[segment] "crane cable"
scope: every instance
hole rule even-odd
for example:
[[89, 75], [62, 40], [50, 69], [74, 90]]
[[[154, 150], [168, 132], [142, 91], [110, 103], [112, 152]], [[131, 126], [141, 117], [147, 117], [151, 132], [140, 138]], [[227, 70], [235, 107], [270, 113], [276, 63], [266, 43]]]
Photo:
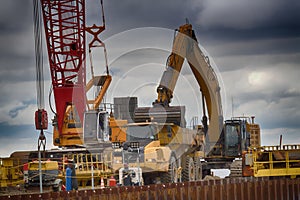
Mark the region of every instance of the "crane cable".
[[[44, 110], [45, 105], [44, 94], [44, 85], [43, 64], [43, 55], [42, 38], [42, 34], [41, 29], [42, 31], [42, 25], [41, 8], [39, 2], [39, 0], [33, 0], [34, 14], [33, 21], [34, 19], [34, 30], [35, 50], [36, 70], [36, 78], [37, 98], [37, 104], [38, 110]], [[45, 148], [45, 144], [46, 142], [45, 137], [43, 133], [43, 129], [41, 129], [38, 148], [40, 148], [41, 142], [44, 148]]]
[[35, 47], [35, 51], [36, 71], [36, 78], [37, 98], [37, 103], [38, 109], [44, 109], [45, 105], [44, 100], [44, 84], [43, 65], [43, 55], [42, 38], [42, 34], [41, 32], [42, 28], [42, 24], [41, 9], [38, 0], [33, 0], [34, 12], [34, 31]]
[[[38, 111], [44, 110], [45, 105], [44, 100], [44, 86], [43, 65], [43, 60], [42, 35], [41, 30], [42, 25], [41, 8], [39, 2], [39, 0], [33, 0], [34, 14], [34, 29], [35, 49], [36, 71], [36, 77], [37, 97], [37, 101]], [[43, 151], [45, 152], [46, 140], [46, 138], [43, 132], [43, 128], [40, 129], [40, 134], [38, 140], [38, 146], [39, 168], [39, 179], [40, 193], [44, 192], [43, 191], [43, 187], [41, 159], [41, 147], [43, 147]]]

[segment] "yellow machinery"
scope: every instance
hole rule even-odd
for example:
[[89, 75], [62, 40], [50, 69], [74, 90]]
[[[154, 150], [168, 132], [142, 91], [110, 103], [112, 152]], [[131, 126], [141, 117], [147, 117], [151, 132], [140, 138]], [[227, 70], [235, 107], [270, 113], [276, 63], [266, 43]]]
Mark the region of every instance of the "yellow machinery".
[[[45, 158], [41, 161], [43, 186], [47, 186], [52, 187], [53, 190], [60, 190], [61, 183], [65, 183], [66, 178], [65, 174], [67, 166], [72, 162], [78, 182], [79, 187], [88, 187], [92, 185], [92, 179], [94, 182], [95, 187], [99, 185], [102, 177], [106, 185], [109, 179], [113, 174], [112, 164], [113, 160], [111, 148], [105, 149], [99, 153], [99, 149], [93, 149], [77, 148], [75, 149], [68, 149], [62, 150], [58, 149], [50, 150], [46, 150], [44, 153]], [[16, 152], [9, 158], [0, 158], [0, 189], [4, 189], [11, 186], [23, 185], [30, 190], [39, 185], [39, 164], [37, 160], [37, 154], [36, 150], [31, 152]], [[24, 155], [24, 158], [15, 157], [20, 155]]]
[[22, 183], [23, 179], [22, 169], [22, 165], [20, 165], [19, 161], [12, 158], [0, 158], [0, 188], [5, 188], [11, 186], [15, 186], [21, 183]]
[[262, 177], [277, 176], [289, 176], [293, 178], [300, 175], [300, 145], [283, 145], [282, 147], [278, 146], [266, 146], [255, 148], [251, 148], [246, 152], [244, 153], [243, 158], [243, 175], [246, 176]]
[[67, 166], [72, 162], [74, 168], [76, 173], [76, 177], [78, 182], [79, 187], [93, 186], [100, 186], [101, 182], [101, 178], [105, 183], [106, 186], [108, 183], [108, 179], [113, 175], [112, 164], [113, 159], [111, 151], [105, 151], [102, 153], [83, 153], [63, 154], [63, 160], [61, 168], [61, 178], [65, 181], [65, 174]]
[[[183, 180], [190, 180], [201, 179], [202, 175], [202, 171], [200, 168], [200, 157], [204, 155], [204, 142], [211, 149], [218, 140], [222, 131], [223, 123], [223, 119], [220, 95], [220, 89], [217, 78], [211, 66], [207, 57], [203, 54], [198, 45], [196, 37], [191, 24], [183, 24], [177, 31], [174, 41], [172, 51], [167, 62], [167, 67], [164, 72], [157, 90], [157, 98], [153, 104], [153, 107], [139, 107], [135, 109], [134, 116], [134, 123], [126, 125], [126, 141], [123, 145], [121, 150], [116, 150], [114, 155], [115, 159], [114, 170], [120, 169], [123, 163], [127, 163], [132, 169], [133, 167], [140, 168], [145, 174], [144, 181], [146, 184], [155, 183], [160, 180], [162, 182], [176, 182], [181, 180], [181, 173], [183, 170]], [[204, 125], [193, 130], [185, 128], [186, 124], [184, 116], [185, 110], [185, 106], [170, 106], [177, 80], [185, 58], [186, 58], [196, 79], [201, 89], [203, 105], [206, 103], [208, 114], [208, 120], [205, 114], [206, 110], [204, 106], [204, 115], [203, 119]], [[210, 136], [204, 141], [206, 134]], [[209, 118], [209, 126], [207, 123]]]
[[[140, 185], [143, 181], [145, 184], [156, 183], [157, 181], [166, 182], [176, 182], [181, 179], [181, 164], [178, 160], [185, 154], [192, 149], [198, 148], [201, 144], [192, 146], [193, 138], [197, 134], [197, 130], [186, 129], [171, 123], [145, 122], [141, 122], [139, 123], [131, 123], [125, 126], [126, 128], [126, 142], [122, 143], [122, 148], [116, 148], [114, 152], [114, 158], [113, 167], [116, 172], [122, 168], [124, 163], [128, 164], [129, 168], [135, 171], [143, 173], [143, 176], [135, 183]], [[202, 154], [196, 154], [199, 156]]]
[[113, 142], [118, 142], [122, 143], [126, 141], [126, 130], [127, 130], [126, 126], [128, 123], [128, 121], [127, 120], [115, 119], [112, 115], [109, 120], [109, 126], [111, 130], [110, 141]]
[[[152, 107], [141, 107], [136, 109], [134, 122], [140, 122], [151, 121], [173, 123], [178, 126], [185, 127], [185, 121], [184, 116], [185, 110], [185, 106], [174, 106], [168, 105], [171, 103], [173, 96], [173, 92], [183, 65], [184, 59], [186, 59], [199, 86], [199, 89], [202, 94], [203, 116], [202, 120], [205, 134], [210, 135], [207, 139], [207, 144], [212, 144], [211, 147], [216, 143], [222, 130], [223, 124], [222, 104], [221, 103], [220, 88], [217, 77], [209, 61], [209, 59], [201, 50], [198, 45], [197, 39], [191, 24], [185, 24], [180, 26], [174, 39], [172, 51], [167, 61], [167, 66], [162, 76], [159, 84], [157, 88], [157, 97]], [[206, 117], [206, 109], [208, 113]]]
[[[59, 177], [60, 172], [59, 167], [59, 165], [57, 161], [52, 161], [49, 160], [45, 161], [41, 161], [41, 165], [42, 181], [43, 186], [50, 187], [55, 191], [61, 191], [62, 181]], [[33, 161], [28, 163], [24, 164], [24, 176], [25, 186], [26, 188], [33, 187], [38, 187], [40, 184], [40, 178], [39, 174], [40, 172], [39, 165], [39, 161]]]
[[[171, 54], [168, 58], [166, 70], [164, 72], [157, 88], [157, 98], [151, 107], [136, 107], [134, 115], [134, 123], [126, 125], [126, 141], [123, 145], [121, 150], [115, 150], [115, 159], [114, 169], [117, 170], [121, 168], [121, 164], [127, 163], [132, 168], [136, 167], [143, 171], [143, 179], [146, 184], [156, 183], [158, 181], [165, 182], [190, 181], [202, 179], [205, 175], [210, 175], [210, 170], [214, 169], [229, 168], [234, 159], [242, 156], [242, 152], [250, 146], [251, 134], [254, 133], [258, 136], [260, 132], [259, 125], [250, 122], [249, 118], [243, 117], [226, 120], [224, 125], [222, 110], [220, 88], [217, 77], [208, 59], [200, 49], [193, 29], [191, 24], [185, 24], [180, 26], [175, 35]], [[185, 106], [170, 106], [174, 90], [183, 65], [184, 59], [186, 59], [199, 86], [202, 96], [202, 104], [203, 110], [202, 125], [195, 126], [193, 130], [186, 128], [185, 115]], [[261, 141], [252, 139], [252, 143], [258, 144]]]

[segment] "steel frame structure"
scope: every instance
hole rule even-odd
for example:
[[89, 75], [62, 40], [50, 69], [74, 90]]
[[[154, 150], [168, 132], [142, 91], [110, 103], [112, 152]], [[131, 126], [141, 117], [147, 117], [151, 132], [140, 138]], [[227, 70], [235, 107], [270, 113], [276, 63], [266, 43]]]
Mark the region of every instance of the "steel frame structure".
[[49, 61], [53, 88], [55, 100], [58, 130], [61, 134], [63, 123], [65, 110], [68, 105], [74, 106], [82, 124], [86, 103], [86, 92], [85, 94], [86, 76], [85, 74], [86, 70], [85, 62], [86, 56], [85, 51], [86, 47], [85, 40], [85, 0], [41, 0], [45, 32], [47, 43]]

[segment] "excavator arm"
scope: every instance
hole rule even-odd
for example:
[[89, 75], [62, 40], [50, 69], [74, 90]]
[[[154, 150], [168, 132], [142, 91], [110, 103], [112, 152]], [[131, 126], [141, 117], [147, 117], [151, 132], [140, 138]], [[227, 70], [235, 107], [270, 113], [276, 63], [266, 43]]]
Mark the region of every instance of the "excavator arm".
[[[189, 52], [186, 56], [188, 62], [201, 90], [203, 97], [204, 97], [208, 113], [209, 124], [208, 127], [208, 132], [207, 134], [209, 143], [215, 144], [218, 140], [223, 128], [223, 118], [221, 97], [220, 93], [220, 89], [216, 74], [210, 64], [208, 57], [205, 56], [199, 47], [196, 41], [192, 40], [189, 40], [191, 47], [192, 51]], [[204, 121], [205, 119], [205, 110], [204, 112]]]
[[[164, 112], [165, 120], [166, 122], [175, 122], [182, 121], [184, 109], [180, 106], [170, 106], [176, 84], [183, 65], [184, 59], [187, 59], [188, 63], [201, 90], [205, 102], [203, 108], [204, 115], [203, 118], [204, 128], [207, 127], [207, 142], [213, 144], [217, 142], [222, 131], [223, 125], [223, 118], [219, 84], [215, 73], [209, 62], [208, 58], [202, 52], [198, 45], [196, 37], [191, 24], [187, 24], [180, 26], [174, 40], [172, 51], [168, 59], [166, 71], [165, 69], [159, 85], [157, 88], [157, 98], [153, 104], [153, 108], [138, 108], [135, 112], [135, 118], [138, 123], [142, 118], [146, 119], [149, 116], [147, 120], [155, 121], [156, 119], [161, 118], [162, 114], [158, 114], [159, 110]], [[205, 112], [205, 104], [208, 114], [209, 125], [205, 122], [207, 118]], [[176, 124], [182, 124], [181, 122]], [[170, 121], [169, 118], [173, 119]]]
[[[167, 106], [171, 103], [171, 99], [173, 98], [173, 92], [178, 79], [179, 74], [183, 65], [183, 64], [185, 57], [176, 53], [180, 48], [183, 51], [188, 51], [187, 47], [189, 46], [185, 45], [182, 45], [186, 43], [186, 41], [184, 40], [191, 38], [195, 40], [196, 40], [196, 38], [193, 29], [192, 31], [192, 27], [190, 24], [186, 24], [179, 27], [177, 36], [176, 36], [174, 41], [173, 46], [172, 52], [168, 58], [167, 64], [167, 68], [164, 72], [159, 85], [157, 88], [157, 94], [158, 94], [157, 98], [154, 103], [155, 104], [159, 104]], [[187, 38], [181, 37], [179, 37], [179, 33], [184, 35], [188, 37]]]

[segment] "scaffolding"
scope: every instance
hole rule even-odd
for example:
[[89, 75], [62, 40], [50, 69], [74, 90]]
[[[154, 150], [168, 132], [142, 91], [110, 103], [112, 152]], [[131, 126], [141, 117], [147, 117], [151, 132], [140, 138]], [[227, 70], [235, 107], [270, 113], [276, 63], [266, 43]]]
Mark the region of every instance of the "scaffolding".
[[66, 169], [70, 162], [73, 164], [76, 173], [76, 177], [78, 182], [78, 185], [82, 187], [91, 186], [95, 185], [96, 186], [101, 186], [101, 178], [105, 182], [106, 186], [108, 183], [108, 179], [113, 175], [112, 160], [112, 152], [104, 152], [102, 153], [90, 153], [68, 154], [63, 154], [63, 160], [61, 168], [62, 168], [62, 179], [65, 180]]
[[276, 176], [289, 176], [293, 178], [300, 175], [300, 145], [284, 145], [282, 146], [265, 146], [257, 148], [253, 148], [249, 150], [249, 154], [246, 157], [246, 165], [250, 165], [253, 172], [253, 176], [257, 177]]

